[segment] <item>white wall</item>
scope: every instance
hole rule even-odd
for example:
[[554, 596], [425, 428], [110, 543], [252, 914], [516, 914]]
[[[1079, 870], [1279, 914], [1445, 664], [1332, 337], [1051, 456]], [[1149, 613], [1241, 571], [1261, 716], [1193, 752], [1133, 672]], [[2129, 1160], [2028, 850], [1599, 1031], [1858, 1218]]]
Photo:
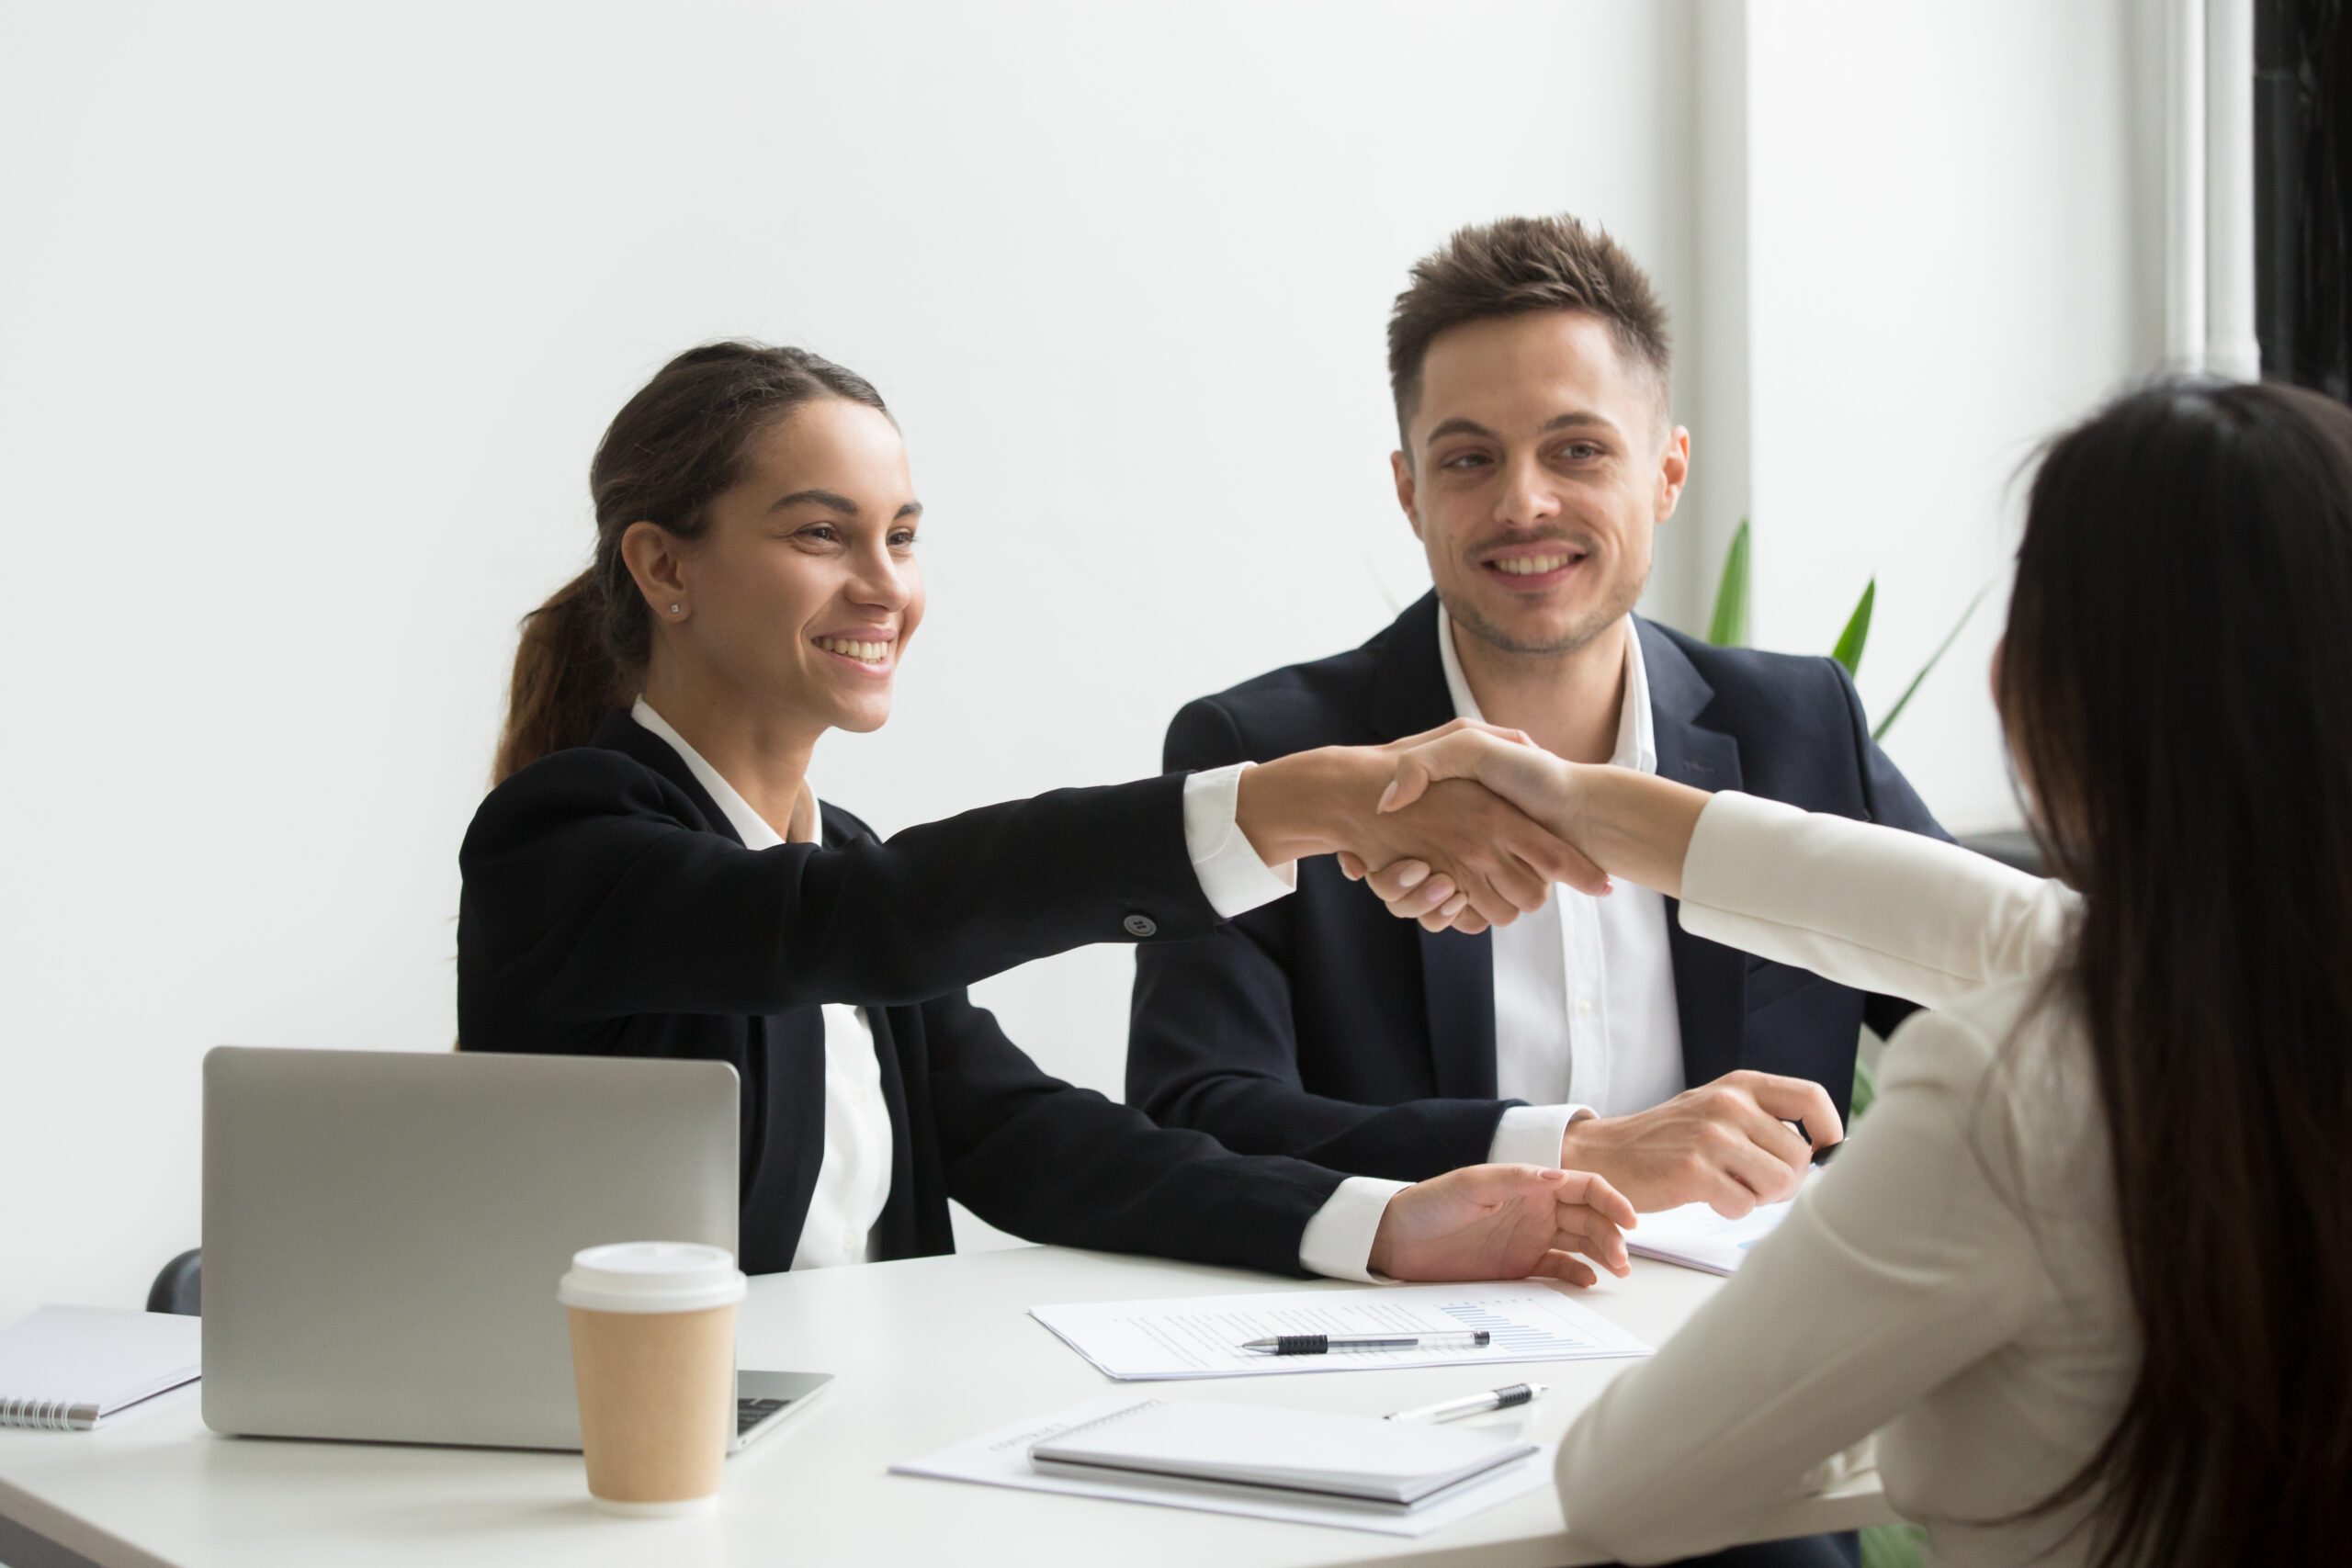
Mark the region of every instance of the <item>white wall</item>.
[[1747, 8], [1747, 248], [1755, 635], [1761, 645], [1815, 653], [1831, 648], [1866, 581], [1877, 574], [1876, 615], [1858, 684], [1874, 718], [1885, 714], [1982, 584], [1995, 589], [1888, 737], [1888, 750], [1949, 827], [1963, 832], [2018, 820], [1984, 672], [2003, 619], [2023, 486], [2012, 482], [2039, 443], [2161, 360], [2159, 38], [2146, 0], [1985, 0], [1967, 6], [1883, 6], [1843, 0], [1769, 0]]
[[[312, 6], [16, 6], [0, 14], [0, 493], [17, 583], [0, 628], [15, 719], [0, 799], [11, 826], [0, 925], [0, 1322], [47, 1298], [136, 1303], [156, 1265], [197, 1238], [198, 1058], [217, 1042], [445, 1049], [452, 1032], [455, 848], [482, 788], [515, 618], [578, 567], [590, 535], [582, 476], [604, 421], [671, 352], [721, 333], [804, 342], [869, 374], [896, 405], [926, 502], [932, 608], [888, 730], [820, 752], [820, 786], [886, 829], [1002, 796], [1153, 772], [1164, 721], [1185, 698], [1366, 637], [1426, 581], [1388, 493], [1382, 322], [1408, 263], [1464, 220], [1566, 208], [1605, 220], [1682, 299], [1690, 272], [1689, 6], [1489, 4]], [[1050, 1066], [1116, 1088], [1128, 957], [1096, 948], [983, 987]]]

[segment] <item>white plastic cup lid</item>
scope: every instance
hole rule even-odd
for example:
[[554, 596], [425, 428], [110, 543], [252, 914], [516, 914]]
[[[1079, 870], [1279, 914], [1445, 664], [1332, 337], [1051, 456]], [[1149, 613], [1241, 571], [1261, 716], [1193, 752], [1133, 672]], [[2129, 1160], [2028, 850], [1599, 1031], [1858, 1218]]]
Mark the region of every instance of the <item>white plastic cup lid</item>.
[[634, 1242], [590, 1247], [574, 1254], [571, 1269], [559, 1281], [558, 1299], [563, 1305], [596, 1311], [652, 1314], [705, 1310], [740, 1303], [747, 1293], [747, 1282], [729, 1250], [705, 1245], [675, 1242]]

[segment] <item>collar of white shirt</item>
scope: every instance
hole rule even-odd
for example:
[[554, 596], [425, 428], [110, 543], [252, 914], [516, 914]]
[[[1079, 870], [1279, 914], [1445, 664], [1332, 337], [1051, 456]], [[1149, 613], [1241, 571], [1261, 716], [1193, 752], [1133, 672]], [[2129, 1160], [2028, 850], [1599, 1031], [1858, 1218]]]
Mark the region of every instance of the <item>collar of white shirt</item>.
[[676, 751], [695, 777], [719, 807], [747, 849], [763, 850], [784, 844], [787, 840], [762, 818], [724, 777], [639, 695], [632, 705], [631, 716], [637, 723], [660, 737]]
[[[1648, 694], [1645, 665], [1637, 626], [1627, 616], [1624, 628], [1625, 658], [1620, 728], [1611, 764], [1651, 774], [1657, 772], [1655, 725]], [[1442, 603], [1438, 609], [1439, 643], [1442, 671], [1455, 715], [1460, 717], [1486, 723], [1464, 675], [1452, 632], [1451, 620]]]

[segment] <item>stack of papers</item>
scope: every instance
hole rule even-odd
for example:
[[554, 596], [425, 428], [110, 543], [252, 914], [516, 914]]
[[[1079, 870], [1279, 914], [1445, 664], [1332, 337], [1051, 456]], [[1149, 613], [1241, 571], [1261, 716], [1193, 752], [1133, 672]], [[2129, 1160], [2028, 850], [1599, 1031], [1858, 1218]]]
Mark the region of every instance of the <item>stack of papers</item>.
[[[1033, 1307], [1031, 1314], [1107, 1375], [1119, 1381], [1147, 1381], [1644, 1356], [1652, 1348], [1556, 1288], [1532, 1281], [1370, 1288], [1351, 1292], [1281, 1292]], [[1355, 1337], [1458, 1333], [1487, 1329], [1489, 1345], [1454, 1349], [1361, 1349], [1305, 1356], [1266, 1356], [1238, 1348], [1253, 1338], [1296, 1335]]]

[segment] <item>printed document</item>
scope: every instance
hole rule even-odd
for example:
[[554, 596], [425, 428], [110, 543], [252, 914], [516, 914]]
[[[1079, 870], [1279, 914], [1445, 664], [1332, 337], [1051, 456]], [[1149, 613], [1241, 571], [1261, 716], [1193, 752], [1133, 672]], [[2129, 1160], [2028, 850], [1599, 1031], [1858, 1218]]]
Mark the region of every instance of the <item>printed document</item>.
[[[1032, 1307], [1032, 1314], [1108, 1376], [1120, 1381], [1149, 1381], [1644, 1356], [1652, 1348], [1558, 1289], [1538, 1280], [1370, 1288], [1345, 1292], [1277, 1292]], [[1491, 1335], [1484, 1348], [1340, 1350], [1321, 1355], [1270, 1356], [1240, 1349], [1250, 1339], [1296, 1335], [1343, 1337], [1453, 1334], [1482, 1328]]]

